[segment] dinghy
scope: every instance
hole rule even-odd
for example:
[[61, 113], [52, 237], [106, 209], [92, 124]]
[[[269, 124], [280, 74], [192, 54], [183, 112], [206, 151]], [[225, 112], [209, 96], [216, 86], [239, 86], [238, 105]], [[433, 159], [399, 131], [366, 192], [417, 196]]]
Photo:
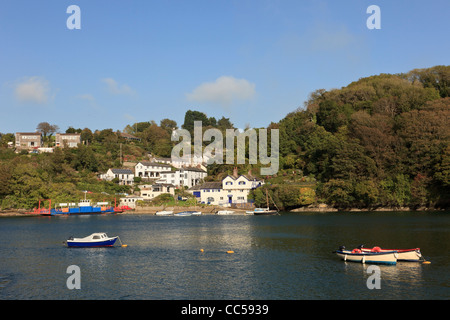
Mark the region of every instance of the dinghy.
[[342, 246], [337, 250], [335, 252], [341, 259], [345, 261], [365, 263], [372, 264], [383, 264], [394, 265], [397, 263], [398, 255], [397, 251], [391, 250], [393, 251], [377, 252], [365, 252], [358, 248], [351, 250], [346, 250], [344, 246]]
[[219, 210], [221, 211], [217, 211], [216, 214], [219, 215], [229, 215], [234, 213], [234, 211], [228, 210]]
[[371, 249], [361, 247], [362, 252], [379, 252], [381, 253], [386, 252], [395, 251], [399, 254], [398, 255], [397, 261], [410, 262], [415, 262], [422, 261], [424, 260], [420, 251], [420, 248], [408, 249], [380, 249], [382, 248], [376, 246]]
[[159, 211], [155, 213], [157, 214], [155, 215], [160, 216], [166, 216], [173, 215], [173, 211]]
[[201, 215], [201, 212], [197, 211], [185, 211], [183, 212], [175, 213], [174, 216], [188, 216], [197, 215]]

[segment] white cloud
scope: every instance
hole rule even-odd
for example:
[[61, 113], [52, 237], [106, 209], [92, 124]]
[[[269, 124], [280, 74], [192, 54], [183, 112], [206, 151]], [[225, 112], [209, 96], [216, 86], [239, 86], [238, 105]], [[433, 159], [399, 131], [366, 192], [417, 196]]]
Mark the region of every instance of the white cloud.
[[49, 92], [50, 90], [49, 83], [46, 79], [39, 77], [29, 77], [25, 78], [15, 86], [15, 91], [14, 91], [16, 99], [23, 103], [28, 102], [40, 104], [44, 104], [48, 102], [49, 98]]
[[125, 84], [119, 85], [114, 79], [110, 78], [105, 78], [101, 80], [107, 85], [107, 87], [109, 92], [116, 95], [121, 95], [119, 94], [128, 95], [134, 95], [135, 91], [127, 85]]
[[244, 79], [237, 79], [231, 76], [221, 76], [213, 82], [207, 82], [200, 85], [191, 92], [186, 95], [186, 96], [189, 101], [205, 102], [213, 102], [228, 105], [235, 100], [248, 100], [254, 97], [255, 93], [255, 85]]

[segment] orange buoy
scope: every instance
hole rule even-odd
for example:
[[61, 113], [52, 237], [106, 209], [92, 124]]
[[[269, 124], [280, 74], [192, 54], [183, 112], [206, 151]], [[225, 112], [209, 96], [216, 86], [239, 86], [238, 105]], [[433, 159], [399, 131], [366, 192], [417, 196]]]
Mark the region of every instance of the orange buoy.
[[226, 252], [229, 254], [231, 254], [235, 252], [231, 250], [230, 250]]

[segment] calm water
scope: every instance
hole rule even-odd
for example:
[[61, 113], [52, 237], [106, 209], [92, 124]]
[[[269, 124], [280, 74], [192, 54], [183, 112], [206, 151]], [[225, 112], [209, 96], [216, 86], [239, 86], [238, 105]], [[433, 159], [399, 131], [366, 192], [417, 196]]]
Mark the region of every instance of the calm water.
[[[166, 300], [253, 299], [295, 300], [300, 299], [450, 299], [450, 213], [345, 213], [311, 214], [302, 213], [277, 216], [232, 216], [162, 217], [140, 215], [4, 218], [0, 219], [0, 299], [162, 299]], [[340, 245], [355, 247], [359, 245], [404, 248], [420, 247], [425, 258], [433, 263], [426, 265], [415, 263], [399, 263], [395, 266], [381, 266], [381, 290], [369, 290], [366, 285], [368, 276], [365, 265], [340, 261], [332, 252]], [[106, 232], [110, 235], [118, 235], [128, 247], [80, 249], [68, 249], [61, 243], [70, 236], [83, 237], [94, 232]], [[69, 290], [65, 284], [69, 276], [66, 272], [69, 265], [78, 265], [81, 271], [81, 290]], [[227, 254], [227, 250], [233, 250], [235, 254]]]

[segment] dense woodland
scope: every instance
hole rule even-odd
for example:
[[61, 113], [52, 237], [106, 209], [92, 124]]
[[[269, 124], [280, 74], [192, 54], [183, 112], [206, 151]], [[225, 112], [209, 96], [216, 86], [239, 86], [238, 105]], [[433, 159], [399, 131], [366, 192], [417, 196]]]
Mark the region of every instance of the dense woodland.
[[[350, 208], [395, 208], [408, 207], [413, 209], [450, 208], [450, 66], [438, 66], [427, 69], [416, 69], [404, 74], [383, 74], [360, 79], [340, 89], [327, 90], [321, 89], [312, 93], [304, 105], [278, 122], [269, 124], [268, 129], [280, 129], [280, 169], [277, 175], [262, 177], [267, 184], [251, 194], [257, 206], [266, 205], [266, 188], [270, 197], [280, 209], [290, 209], [324, 203], [343, 210]], [[56, 202], [78, 201], [86, 190], [91, 191], [90, 199], [112, 201], [120, 193], [131, 192], [130, 187], [97, 180], [97, 174], [113, 167], [120, 167], [123, 161], [136, 161], [148, 158], [148, 153], [167, 158], [176, 142], [171, 142], [171, 132], [179, 126], [174, 120], [164, 119], [158, 124], [151, 120], [128, 125], [123, 131], [138, 137], [141, 141], [128, 141], [111, 129], [96, 130], [68, 128], [65, 132], [80, 132], [83, 143], [77, 149], [55, 149], [54, 153], [42, 154], [14, 153], [6, 144], [15, 139], [12, 133], [2, 134], [0, 142], [0, 203], [1, 209], [20, 208], [29, 209], [36, 206], [38, 199], [51, 199]], [[234, 127], [229, 118], [216, 119], [198, 111], [188, 110], [181, 127], [192, 132], [194, 120], [202, 121], [204, 130], [213, 127], [224, 131]], [[234, 165], [209, 165], [207, 180], [218, 180], [231, 173]], [[37, 124], [37, 130], [43, 131], [44, 143], [51, 147], [54, 133], [59, 126]], [[259, 173], [258, 165], [237, 165], [242, 175], [252, 169], [253, 176]]]

